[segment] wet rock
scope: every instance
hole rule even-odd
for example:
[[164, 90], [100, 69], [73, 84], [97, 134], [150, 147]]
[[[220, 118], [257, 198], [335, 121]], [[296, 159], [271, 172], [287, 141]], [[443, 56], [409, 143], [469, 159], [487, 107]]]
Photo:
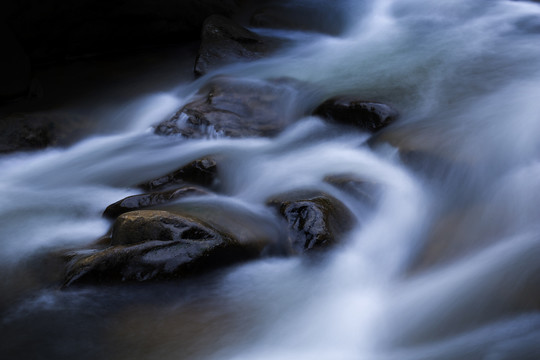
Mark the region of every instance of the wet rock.
[[339, 241], [340, 236], [352, 228], [355, 222], [355, 216], [340, 201], [324, 193], [308, 192], [301, 192], [290, 194], [284, 194], [269, 200], [268, 204], [277, 208], [279, 212], [286, 220], [288, 224], [288, 236], [290, 248], [293, 253], [301, 253], [312, 250], [325, 248]]
[[398, 118], [398, 112], [388, 105], [381, 103], [361, 100], [350, 97], [339, 97], [330, 99], [326, 101], [316, 108], [313, 114], [336, 122], [348, 125], [352, 125], [364, 130], [371, 132], [375, 132], [385, 127], [393, 122]]
[[180, 198], [189, 196], [200, 195], [206, 195], [208, 192], [195, 187], [182, 187], [182, 188], [161, 192], [155, 192], [130, 196], [108, 206], [103, 213], [104, 217], [115, 218], [124, 213], [136, 210], [147, 208], [158, 205], [167, 203]]
[[380, 196], [381, 190], [381, 184], [380, 184], [360, 178], [354, 174], [340, 174], [338, 175], [330, 175], [325, 177], [324, 181], [344, 191], [353, 195], [357, 199], [363, 201], [366, 205], [374, 206], [377, 202]]
[[217, 162], [213, 159], [207, 158], [203, 158], [194, 161], [173, 172], [139, 185], [142, 188], [147, 191], [152, 191], [166, 189], [175, 186], [187, 184], [195, 184], [205, 186], [210, 186], [215, 182], [217, 174]]
[[195, 63], [194, 72], [196, 76], [200, 76], [219, 66], [239, 61], [247, 61], [259, 59], [273, 50], [278, 45], [268, 38], [264, 38], [252, 32], [236, 23], [232, 20], [220, 15], [213, 15], [205, 20], [201, 35], [201, 43]]
[[75, 116], [60, 114], [34, 113], [30, 114], [21, 113], [10, 115], [0, 118], [0, 153], [7, 153], [17, 151], [25, 151], [42, 149], [47, 147], [62, 146], [66, 146], [71, 144], [82, 138], [91, 128], [91, 124], [88, 120]]
[[214, 79], [205, 87], [201, 89], [194, 99], [175, 114], [171, 119], [158, 124], [155, 130], [157, 134], [164, 135], [178, 134], [188, 138], [196, 138], [222, 136], [233, 137], [247, 137], [270, 136], [276, 135], [295, 120], [304, 111], [296, 106], [300, 96], [304, 95], [301, 91], [304, 85], [295, 80], [287, 78], [268, 80], [247, 79], [226, 77], [219, 77]]
[[116, 220], [112, 235], [112, 246], [104, 250], [91, 252], [87, 251], [73, 257], [68, 266], [64, 286], [86, 283], [137, 282], [155, 280], [169, 280], [197, 274], [258, 256], [260, 252], [258, 248], [248, 243], [242, 243], [210, 226], [201, 220], [164, 211], [141, 210], [123, 214]]
[[150, 240], [170, 241], [187, 239], [194, 240], [219, 240], [224, 236], [197, 219], [178, 215], [166, 211], [152, 210], [143, 210], [126, 213], [118, 217], [114, 224], [112, 234], [111, 245], [127, 245], [139, 243]]

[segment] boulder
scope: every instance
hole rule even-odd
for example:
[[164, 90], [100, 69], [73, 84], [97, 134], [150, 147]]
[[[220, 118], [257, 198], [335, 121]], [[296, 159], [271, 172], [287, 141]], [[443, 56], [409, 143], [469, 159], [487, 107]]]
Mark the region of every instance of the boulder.
[[313, 250], [325, 248], [338, 242], [340, 237], [353, 227], [356, 221], [354, 215], [340, 201], [329, 195], [321, 192], [299, 192], [280, 195], [269, 200], [268, 204], [277, 208], [279, 212], [286, 220], [288, 224], [288, 237], [290, 249], [293, 253], [302, 253]]
[[248, 137], [271, 136], [276, 135], [301, 115], [304, 111], [298, 108], [296, 103], [301, 94], [301, 84], [295, 80], [287, 78], [264, 80], [223, 77], [217, 77], [199, 91], [195, 98], [176, 113], [172, 118], [157, 125], [155, 130], [156, 134], [165, 135], [179, 134], [187, 138], [197, 138], [223, 136], [232, 137]]
[[182, 188], [166, 191], [135, 195], [127, 197], [108, 206], [104, 211], [103, 216], [111, 218], [115, 218], [124, 213], [147, 208], [158, 205], [167, 203], [183, 197], [208, 194], [208, 192], [195, 187], [182, 187]]
[[398, 112], [386, 104], [375, 102], [365, 101], [351, 97], [337, 97], [325, 101], [314, 110], [313, 115], [319, 116], [325, 119], [348, 125], [351, 125], [370, 132], [375, 132], [394, 122], [398, 116]]
[[194, 184], [204, 186], [210, 186], [215, 182], [217, 174], [217, 162], [213, 159], [207, 158], [203, 158], [194, 161], [173, 172], [139, 185], [143, 189], [147, 191], [151, 191], [167, 189], [176, 186], [188, 184]]
[[205, 74], [211, 70], [223, 65], [239, 61], [247, 61], [259, 59], [270, 52], [276, 47], [276, 43], [268, 38], [264, 38], [252, 32], [226, 17], [219, 15], [213, 15], [208, 18], [204, 22], [201, 34], [201, 44], [195, 61], [194, 72], [197, 77]]
[[47, 113], [17, 113], [0, 118], [0, 153], [7, 153], [17, 151], [25, 151], [41, 149], [52, 146], [67, 146], [81, 139], [91, 128], [91, 123], [86, 119], [71, 115]]
[[68, 265], [64, 282], [64, 286], [87, 283], [139, 282], [154, 280], [169, 280], [201, 273], [213, 269], [256, 257], [260, 254], [260, 249], [255, 245], [239, 242], [232, 237], [217, 230], [201, 220], [164, 211], [141, 210], [127, 213], [120, 216], [116, 221], [113, 228], [111, 246], [103, 250], [87, 251], [74, 255]]

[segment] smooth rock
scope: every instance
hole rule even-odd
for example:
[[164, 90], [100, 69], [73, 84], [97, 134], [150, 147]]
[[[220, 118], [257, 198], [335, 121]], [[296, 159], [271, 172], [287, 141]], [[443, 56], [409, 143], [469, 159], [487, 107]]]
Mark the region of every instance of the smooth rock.
[[139, 282], [155, 280], [169, 280], [197, 274], [258, 256], [260, 252], [258, 248], [247, 243], [240, 243], [231, 237], [216, 230], [200, 220], [163, 211], [142, 210], [124, 214], [119, 217], [114, 226], [112, 236], [112, 246], [104, 250], [84, 253], [80, 255], [75, 254], [67, 267], [64, 286], [87, 283], [93, 284], [123, 282]]
[[174, 200], [189, 196], [204, 195], [208, 194], [208, 192], [195, 187], [182, 187], [182, 188], [166, 191], [135, 195], [127, 197], [108, 206], [104, 211], [103, 216], [111, 218], [115, 218], [124, 213], [147, 208], [170, 202]]
[[119, 216], [115, 221], [112, 232], [112, 245], [129, 245], [151, 240], [170, 241], [187, 239], [192, 240], [219, 240], [224, 236], [201, 221], [196, 219], [171, 213], [166, 211], [154, 210], [141, 210], [126, 213]]
[[180, 185], [193, 184], [210, 187], [215, 181], [217, 176], [217, 162], [213, 159], [207, 158], [203, 158], [194, 161], [173, 172], [139, 185], [143, 189], [147, 191], [151, 191], [167, 189], [172, 187], [176, 187]]
[[299, 97], [306, 95], [301, 92], [303, 85], [295, 80], [287, 78], [268, 80], [263, 80], [223, 77], [217, 77], [199, 91], [193, 100], [176, 113], [172, 118], [157, 125], [155, 130], [158, 135], [181, 135], [187, 138], [209, 138], [222, 136], [233, 137], [250, 137], [273, 136], [277, 134], [304, 113], [304, 109], [298, 109]]
[[323, 118], [347, 125], [352, 125], [366, 131], [375, 132], [387, 126], [392, 123], [398, 118], [398, 112], [388, 105], [381, 103], [361, 100], [351, 97], [338, 97], [327, 100], [315, 109], [313, 115], [319, 116]]
[[339, 238], [352, 228], [356, 221], [354, 215], [338, 200], [325, 193], [319, 192], [298, 192], [280, 195], [269, 200], [268, 204], [277, 208], [279, 212], [286, 220], [288, 224], [288, 237], [290, 249], [293, 253], [301, 253], [312, 250], [325, 248], [339, 242]]

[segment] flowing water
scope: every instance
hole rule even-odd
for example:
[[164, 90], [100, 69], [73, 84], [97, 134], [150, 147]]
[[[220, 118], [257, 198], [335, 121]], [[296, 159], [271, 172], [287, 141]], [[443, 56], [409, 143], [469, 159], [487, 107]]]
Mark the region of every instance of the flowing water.
[[[220, 359], [487, 359], [540, 359], [540, 141], [540, 3], [502, 0], [391, 0], [330, 2], [298, 0], [290, 4], [342, 10], [344, 22], [340, 35], [264, 29], [258, 31], [292, 40], [291, 46], [273, 57], [248, 64], [226, 66], [216, 72], [249, 78], [292, 77], [314, 85], [316, 100], [347, 93], [392, 104], [401, 114], [399, 121], [383, 132], [376, 142], [363, 132], [328, 124], [315, 117], [303, 117], [275, 138], [231, 139], [218, 136], [212, 139], [183, 141], [154, 135], [151, 126], [175, 112], [213, 73], [194, 82], [184, 79], [173, 87], [163, 82], [160, 91], [155, 83], [147, 94], [102, 107], [93, 115], [116, 121], [112, 130], [104, 119], [101, 131], [68, 148], [0, 156], [0, 228], [2, 283], [1, 358]], [[62, 291], [44, 269], [55, 265], [50, 254], [87, 246], [106, 232], [110, 224], [100, 216], [106, 205], [137, 192], [136, 184], [173, 170], [202, 156], [218, 154], [220, 159], [220, 195], [181, 201], [179, 205], [226, 212], [233, 209], [273, 237], [281, 236], [276, 217], [264, 204], [269, 197], [294, 189], [315, 188], [331, 194], [348, 206], [358, 218], [358, 226], [322, 259], [268, 257], [213, 274], [176, 283], [136, 286], [85, 287]], [[377, 206], [366, 206], [355, 194], [329, 186], [324, 177], [346, 173], [376, 184], [380, 191]]]

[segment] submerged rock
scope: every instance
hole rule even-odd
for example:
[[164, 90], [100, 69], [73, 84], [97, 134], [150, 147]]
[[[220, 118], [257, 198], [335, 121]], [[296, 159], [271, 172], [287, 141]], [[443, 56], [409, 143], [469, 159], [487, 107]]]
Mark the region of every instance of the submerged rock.
[[324, 248], [336, 243], [343, 234], [352, 228], [356, 220], [354, 216], [346, 206], [336, 199], [325, 193], [307, 192], [298, 192], [300, 193], [284, 194], [269, 200], [268, 204], [277, 208], [280, 214], [287, 220], [288, 226], [288, 237], [291, 250], [295, 253], [301, 253], [312, 250]]
[[398, 112], [388, 105], [381, 103], [361, 100], [350, 97], [339, 97], [327, 100], [314, 110], [313, 114], [336, 122], [348, 125], [352, 125], [364, 130], [371, 132], [375, 132], [385, 127], [393, 122], [398, 118]]
[[174, 115], [171, 119], [158, 124], [155, 130], [157, 134], [166, 135], [179, 134], [188, 138], [196, 138], [220, 136], [235, 137], [247, 137], [270, 136], [276, 135], [295, 120], [303, 111], [299, 108], [296, 100], [300, 97], [301, 83], [293, 79], [287, 78], [268, 80], [247, 79], [226, 77], [217, 77], [199, 91], [194, 100], [186, 105]]
[[87, 252], [74, 256], [68, 265], [64, 285], [69, 286], [81, 283], [103, 283], [173, 279], [196, 274], [258, 256], [260, 252], [258, 245], [238, 241], [231, 236], [217, 230], [201, 220], [164, 211], [143, 210], [130, 212], [122, 215], [115, 222], [112, 234], [111, 247], [101, 251]]
[[49, 147], [70, 145], [80, 139], [87, 133], [91, 126], [89, 121], [78, 117], [60, 114], [34, 113], [30, 114], [22, 113], [18, 113], [0, 118], [0, 153], [6, 153], [18, 151], [26, 151], [43, 149]]
[[210, 186], [215, 182], [217, 174], [217, 162], [213, 159], [207, 158], [203, 158], [194, 161], [173, 172], [139, 185], [142, 188], [147, 191], [161, 190], [170, 188], [174, 186], [189, 184], [193, 184], [205, 186]]
[[353, 174], [341, 174], [337, 175], [330, 175], [325, 177], [324, 181], [350, 194], [365, 204], [372, 206], [376, 204], [380, 196], [382, 185], [374, 182], [359, 178], [359, 177]]
[[276, 47], [275, 43], [252, 32], [226, 17], [219, 15], [213, 15], [205, 20], [201, 34], [201, 44], [197, 56], [194, 69], [195, 75], [200, 76], [205, 74], [210, 70], [219, 66], [238, 61], [246, 61], [259, 59], [268, 53]]
[[189, 196], [200, 195], [206, 195], [208, 192], [195, 187], [182, 187], [182, 188], [161, 192], [155, 192], [130, 196], [108, 206], [103, 213], [104, 217], [115, 218], [124, 213], [167, 203], [180, 198]]

